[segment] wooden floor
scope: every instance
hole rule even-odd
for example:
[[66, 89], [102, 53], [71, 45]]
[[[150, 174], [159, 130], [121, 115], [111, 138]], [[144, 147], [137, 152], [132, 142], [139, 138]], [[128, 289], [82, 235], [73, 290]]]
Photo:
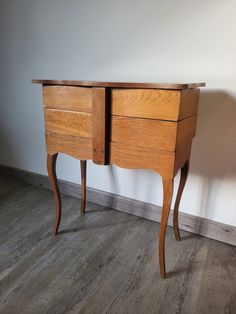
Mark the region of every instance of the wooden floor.
[[20, 314], [55, 313], [86, 313], [90, 314], [113, 313], [151, 313], [184, 313], [189, 314], [198, 313], [217, 314], [236, 313], [236, 247], [187, 233], [182, 231], [182, 242], [175, 242], [172, 228], [168, 228], [166, 245], [168, 278], [164, 280], [160, 278], [157, 266], [156, 243], [160, 224], [120, 212], [108, 209], [88, 202], [86, 215], [80, 216], [78, 199], [63, 195], [63, 213], [61, 231], [55, 238], [51, 234], [51, 225], [53, 217], [53, 202], [51, 192], [47, 190], [4, 178], [0, 179], [0, 313]]

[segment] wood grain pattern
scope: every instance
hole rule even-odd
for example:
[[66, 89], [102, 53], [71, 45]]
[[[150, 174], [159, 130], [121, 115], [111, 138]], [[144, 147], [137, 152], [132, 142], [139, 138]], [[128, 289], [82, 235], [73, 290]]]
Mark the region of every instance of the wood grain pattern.
[[180, 103], [181, 91], [175, 90], [166, 90], [144, 89], [112, 89], [111, 95], [112, 105], [111, 111], [112, 115], [146, 118], [155, 119], [171, 120], [176, 121], [178, 120]]
[[181, 100], [179, 114], [178, 120], [180, 120], [197, 113], [198, 109], [199, 98], [200, 94], [200, 89], [197, 88], [193, 89], [181, 90]]
[[135, 146], [143, 147], [161, 150], [166, 151], [176, 151], [182, 149], [183, 145], [188, 145], [192, 140], [195, 135], [196, 124], [197, 120], [197, 115], [192, 116], [178, 122], [165, 121], [159, 120], [125, 117], [111, 116], [111, 141], [113, 142], [127, 144]]
[[183, 146], [178, 151], [177, 150], [175, 154], [174, 169], [174, 176], [176, 175], [179, 169], [181, 169], [184, 165], [186, 161], [190, 159], [191, 151], [192, 141], [189, 141], [191, 142], [187, 143]]
[[164, 121], [156, 120], [125, 117], [112, 116], [111, 121], [111, 141], [135, 146], [171, 151], [175, 150], [177, 131], [177, 123], [175, 122]]
[[61, 200], [60, 193], [57, 180], [56, 171], [56, 163], [58, 154], [57, 153], [52, 155], [51, 154], [47, 154], [47, 167], [48, 175], [52, 190], [55, 202], [55, 221], [53, 227], [53, 233], [55, 236], [58, 232], [58, 229], [60, 224], [61, 218]]
[[189, 145], [194, 137], [195, 137], [197, 120], [197, 116], [196, 114], [194, 115], [189, 117], [185, 119], [178, 122], [177, 125], [177, 135], [176, 139], [175, 150], [177, 151]]
[[51, 132], [46, 132], [46, 140], [47, 152], [51, 154], [54, 154], [58, 152], [64, 153], [69, 155], [78, 159], [85, 160], [92, 159], [92, 140], [88, 138], [84, 138], [66, 134], [55, 133]]
[[108, 158], [108, 149], [107, 142], [108, 144], [107, 131], [107, 105], [106, 88], [93, 88], [93, 94], [92, 92], [93, 97], [92, 116], [92, 135], [93, 157], [93, 161], [95, 164], [106, 165]]
[[174, 174], [174, 168], [175, 156], [174, 152], [170, 152], [135, 146], [128, 145], [128, 144], [117, 143], [111, 142], [110, 145], [110, 163], [115, 164], [119, 166], [124, 168], [135, 169], [151, 169], [157, 172], [162, 176], [172, 177]]
[[91, 88], [71, 86], [60, 86], [43, 86], [43, 99], [45, 108], [58, 109], [73, 110], [83, 112], [92, 112], [92, 90]]
[[81, 137], [92, 138], [92, 115], [88, 113], [71, 111], [60, 110], [50, 109], [44, 109], [45, 121], [45, 127], [46, 131], [51, 132], [66, 134], [77, 136]]
[[104, 82], [88, 81], [66, 80], [56, 80], [34, 79], [33, 78], [32, 83], [47, 85], [55, 85], [76, 86], [98, 87], [124, 88], [146, 88], [151, 89], [149, 88], [166, 89], [189, 89], [194, 88], [203, 87], [207, 84], [203, 82], [197, 83], [154, 83], [122, 82]]

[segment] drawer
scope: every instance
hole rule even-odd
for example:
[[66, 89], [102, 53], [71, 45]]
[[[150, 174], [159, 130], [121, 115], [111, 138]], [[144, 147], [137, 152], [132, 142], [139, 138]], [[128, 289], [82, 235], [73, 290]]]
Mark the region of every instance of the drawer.
[[46, 108], [59, 109], [72, 110], [86, 112], [92, 112], [92, 88], [88, 88], [72, 86], [58, 86], [43, 86], [43, 95], [44, 105]]
[[180, 147], [191, 141], [195, 134], [196, 123], [197, 119], [197, 115], [195, 115], [178, 122], [165, 121], [149, 119], [145, 119], [124, 117], [112, 116], [111, 119], [111, 142], [124, 144], [154, 149], [158, 149], [164, 151], [168, 151], [172, 152], [177, 150]]
[[92, 139], [88, 138], [86, 138], [70, 135], [51, 132], [46, 132], [46, 140], [47, 152], [51, 154], [54, 154], [59, 152], [71, 155], [72, 156], [79, 159], [84, 160], [92, 159]]
[[92, 115], [88, 113], [82, 112], [67, 111], [63, 110], [49, 109], [44, 109], [45, 121], [45, 125], [46, 131], [66, 134], [83, 137], [90, 138], [92, 137]]
[[155, 119], [177, 121], [197, 113], [199, 94], [199, 89], [179, 90], [167, 90], [145, 89], [112, 89], [111, 94], [111, 114], [113, 115], [135, 117]]
[[169, 176], [171, 177], [174, 172], [175, 154], [174, 152], [170, 152], [140, 147], [120, 143], [116, 143], [110, 142], [110, 164], [115, 164], [120, 167], [132, 169], [151, 169], [155, 171], [164, 176]]

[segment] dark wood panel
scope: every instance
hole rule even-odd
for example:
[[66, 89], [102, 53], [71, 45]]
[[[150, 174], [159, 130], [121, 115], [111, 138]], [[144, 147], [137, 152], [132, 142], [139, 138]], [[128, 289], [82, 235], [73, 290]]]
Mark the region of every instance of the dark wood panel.
[[34, 79], [33, 78], [32, 83], [37, 83], [45, 85], [58, 85], [79, 86], [102, 87], [123, 88], [147, 88], [168, 89], [186, 89], [193, 88], [204, 87], [206, 84], [202, 82], [198, 83], [155, 83], [123, 82], [105, 82], [87, 81], [65, 80], [48, 80]]
[[108, 147], [107, 142], [108, 144], [107, 133], [107, 123], [108, 125], [107, 116], [107, 105], [106, 88], [93, 88], [93, 96], [92, 119], [92, 134], [93, 156], [93, 163], [103, 165], [107, 163], [108, 159]]

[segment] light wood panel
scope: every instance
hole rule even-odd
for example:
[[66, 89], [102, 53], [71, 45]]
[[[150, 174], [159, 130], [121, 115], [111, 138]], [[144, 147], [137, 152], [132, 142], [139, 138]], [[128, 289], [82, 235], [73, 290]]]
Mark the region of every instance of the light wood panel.
[[112, 115], [126, 116], [135, 117], [155, 119], [171, 120], [176, 121], [178, 120], [180, 103], [181, 91], [173, 90], [137, 89], [112, 89], [111, 95], [112, 105], [111, 111]]
[[43, 86], [43, 95], [44, 107], [49, 108], [71, 110], [86, 112], [92, 112], [92, 89], [87, 87], [67, 86]]
[[61, 152], [82, 160], [92, 159], [92, 140], [88, 138], [84, 138], [66, 134], [63, 134], [51, 132], [46, 132], [46, 140], [47, 152], [50, 154], [54, 154], [58, 152]]
[[117, 142], [137, 146], [156, 149], [171, 151], [175, 151], [175, 145], [177, 133], [177, 123], [175, 122], [163, 121], [147, 119], [134, 118], [126, 117], [122, 117], [112, 116], [111, 123], [111, 142]]
[[188, 145], [192, 140], [195, 135], [196, 131], [197, 116], [196, 114], [194, 115], [189, 117], [185, 119], [178, 122], [177, 125], [177, 130], [176, 147], [175, 151], [182, 149], [185, 145], [189, 146]]
[[181, 93], [181, 103], [180, 107], [178, 120], [184, 119], [184, 118], [192, 115], [197, 113], [198, 109], [199, 98], [200, 94], [200, 89], [199, 89], [195, 89], [182, 90]]
[[125, 117], [112, 116], [111, 121], [111, 141], [121, 143], [137, 146], [161, 150], [166, 151], [175, 151], [181, 148], [185, 145], [189, 143], [195, 135], [196, 123], [197, 119], [197, 115], [195, 115], [178, 122], [164, 121], [156, 120]]
[[137, 169], [151, 169], [157, 172], [162, 176], [169, 177], [173, 176], [174, 172], [174, 168], [175, 154], [174, 152], [170, 152], [141, 147], [133, 146], [126, 144], [110, 142], [110, 163], [115, 164], [119, 166], [124, 168]]
[[44, 109], [45, 119], [45, 125], [46, 131], [73, 135], [83, 137], [92, 138], [92, 115], [88, 113], [77, 112], [60, 110], [50, 109]]

